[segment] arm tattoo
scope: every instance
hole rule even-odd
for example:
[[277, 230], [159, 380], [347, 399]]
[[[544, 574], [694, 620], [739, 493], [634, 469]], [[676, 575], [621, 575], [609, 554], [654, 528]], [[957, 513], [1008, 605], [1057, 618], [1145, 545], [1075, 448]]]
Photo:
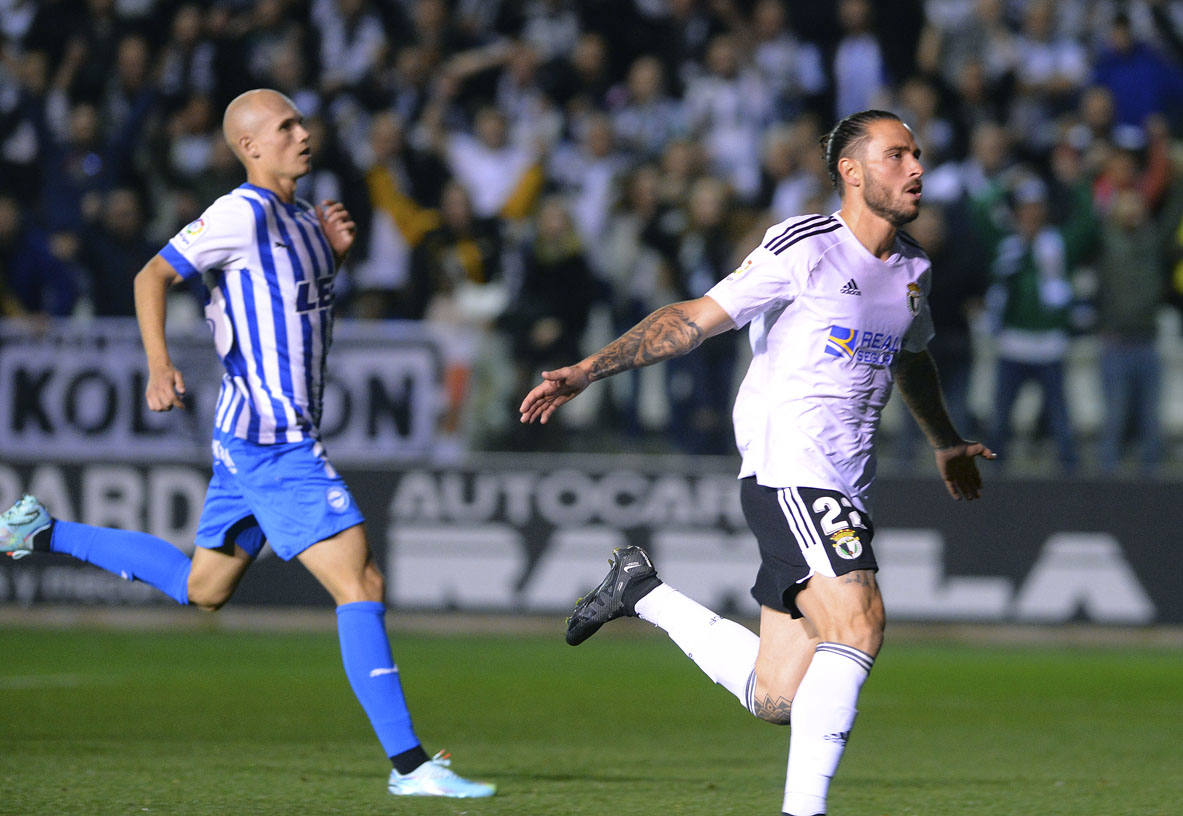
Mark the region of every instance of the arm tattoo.
[[645, 366], [685, 354], [698, 346], [704, 339], [704, 330], [690, 319], [679, 304], [671, 304], [655, 311], [619, 338], [592, 357], [590, 379], [596, 381], [623, 371]]
[[907, 406], [931, 444], [938, 448], [947, 447], [958, 443], [960, 438], [948, 414], [944, 401], [936, 368], [928, 351], [917, 353], [906, 353], [898, 355], [896, 365], [892, 368], [896, 384]]
[[778, 697], [774, 700], [771, 695], [767, 695], [762, 699], [753, 699], [753, 714], [762, 720], [779, 725], [789, 725], [792, 700], [782, 697]]

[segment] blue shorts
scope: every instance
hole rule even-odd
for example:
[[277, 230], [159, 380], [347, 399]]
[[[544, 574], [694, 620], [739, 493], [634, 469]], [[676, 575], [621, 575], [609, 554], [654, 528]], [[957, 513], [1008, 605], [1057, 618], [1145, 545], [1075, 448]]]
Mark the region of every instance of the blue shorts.
[[195, 540], [197, 546], [215, 550], [234, 543], [255, 558], [265, 542], [284, 560], [290, 560], [312, 545], [363, 522], [364, 518], [344, 482], [324, 456], [323, 446], [313, 438], [294, 443], [261, 445], [224, 434], [216, 434], [213, 441], [213, 470]]

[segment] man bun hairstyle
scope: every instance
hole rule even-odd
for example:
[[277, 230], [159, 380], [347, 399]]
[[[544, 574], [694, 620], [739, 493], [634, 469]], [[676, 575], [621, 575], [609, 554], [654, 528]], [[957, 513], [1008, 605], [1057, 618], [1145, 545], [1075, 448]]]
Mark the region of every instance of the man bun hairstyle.
[[871, 122], [886, 119], [901, 121], [899, 116], [889, 111], [870, 109], [851, 114], [842, 119], [827, 133], [821, 137], [820, 144], [829, 176], [834, 187], [841, 197], [844, 193], [844, 187], [837, 168], [839, 160], [844, 156], [850, 154], [867, 136], [867, 127]]

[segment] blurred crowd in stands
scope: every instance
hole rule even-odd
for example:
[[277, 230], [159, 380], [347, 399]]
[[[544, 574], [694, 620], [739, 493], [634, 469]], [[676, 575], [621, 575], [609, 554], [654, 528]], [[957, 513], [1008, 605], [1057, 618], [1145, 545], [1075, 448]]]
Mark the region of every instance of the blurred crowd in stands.
[[[301, 198], [342, 200], [358, 220], [361, 238], [337, 287], [337, 310], [344, 318], [423, 320], [441, 338], [448, 405], [442, 428], [478, 448], [537, 448], [564, 444], [543, 430], [520, 431], [513, 408], [540, 369], [574, 361], [667, 301], [698, 296], [737, 265], [769, 226], [794, 214], [838, 209], [818, 147], [819, 136], [844, 114], [872, 106], [897, 111], [916, 131], [926, 168], [924, 214], [908, 228], [934, 259], [935, 354], [956, 420], [1006, 456], [1015, 399], [1028, 381], [1042, 394], [1041, 426], [1065, 470], [1081, 458], [1063, 375], [1074, 338], [1097, 337], [1106, 412], [1097, 447], [1100, 466], [1112, 470], [1125, 458], [1152, 469], [1162, 454], [1159, 314], [1183, 301], [1183, 6], [1181, 0], [834, 0], [213, 0], [0, 0], [0, 313], [10, 319], [131, 315], [133, 275], [166, 240], [243, 177], [219, 130], [223, 105], [248, 87], [273, 86], [296, 101], [313, 136], [315, 171], [300, 183]], [[743, 364], [744, 338], [730, 333], [690, 356], [606, 385], [588, 427], [614, 429], [627, 441], [658, 432], [676, 450], [731, 453], [730, 400]], [[991, 411], [972, 416], [968, 396], [976, 329], [986, 328], [996, 354]], [[904, 424], [900, 445], [916, 444], [916, 432]]]

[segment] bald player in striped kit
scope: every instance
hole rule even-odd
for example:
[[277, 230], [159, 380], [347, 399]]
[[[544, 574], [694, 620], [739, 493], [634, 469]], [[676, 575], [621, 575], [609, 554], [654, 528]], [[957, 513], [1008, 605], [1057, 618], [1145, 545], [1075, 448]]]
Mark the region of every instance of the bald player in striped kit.
[[185, 380], [170, 358], [165, 337], [165, 305], [168, 288], [184, 280], [199, 281], [205, 294], [205, 314], [225, 370], [216, 409], [212, 446], [213, 470], [191, 558], [165, 541], [147, 534], [54, 520], [39, 501], [28, 495], [0, 516], [0, 550], [17, 559], [38, 550], [68, 554], [133, 580], [145, 581], [181, 603], [216, 611], [228, 600], [265, 542], [284, 560], [298, 559], [335, 599], [342, 658], [347, 677], [393, 766], [387, 783], [390, 794], [465, 798], [492, 796], [495, 787], [456, 776], [443, 752], [429, 758], [414, 732], [385, 629], [384, 582], [367, 543], [361, 513], [347, 487], [327, 459], [319, 435], [326, 356], [331, 341], [334, 276], [355, 241], [356, 226], [342, 204], [326, 201], [316, 208], [294, 198], [297, 179], [311, 171], [311, 149], [302, 116], [289, 98], [273, 90], [255, 89], [230, 102], [223, 119], [224, 137], [246, 170], [248, 181], [212, 203], [202, 216], [184, 228], [135, 276], [135, 303], [148, 366], [147, 405], [155, 412], [181, 407]]

